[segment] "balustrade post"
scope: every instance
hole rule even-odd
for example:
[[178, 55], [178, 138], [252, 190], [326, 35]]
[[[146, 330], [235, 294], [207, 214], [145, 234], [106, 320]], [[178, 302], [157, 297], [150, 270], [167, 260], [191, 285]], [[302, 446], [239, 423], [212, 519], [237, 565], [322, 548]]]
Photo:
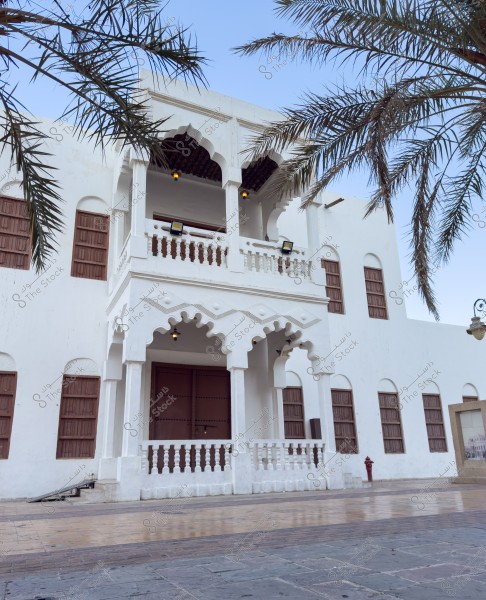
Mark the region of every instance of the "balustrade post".
[[232, 234], [227, 236], [228, 250], [228, 268], [233, 272], [244, 272], [244, 266], [243, 257], [240, 252], [240, 239], [239, 226], [240, 222], [239, 201], [239, 188], [242, 181], [228, 180], [224, 186], [226, 203], [226, 224], [231, 224]]
[[155, 477], [159, 474], [158, 467], [158, 458], [159, 444], [153, 444], [152, 447], [153, 452], [152, 457], [152, 468], [151, 475]]

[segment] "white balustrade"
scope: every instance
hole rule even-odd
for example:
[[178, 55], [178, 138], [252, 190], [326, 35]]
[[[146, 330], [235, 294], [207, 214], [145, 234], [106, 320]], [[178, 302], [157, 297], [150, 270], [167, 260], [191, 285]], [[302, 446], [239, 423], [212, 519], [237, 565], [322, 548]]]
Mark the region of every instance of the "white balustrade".
[[247, 238], [240, 238], [240, 250], [244, 257], [244, 264], [247, 271], [257, 272], [267, 274], [273, 274], [281, 277], [288, 276], [293, 278], [310, 279], [311, 262], [306, 259], [306, 249], [293, 247], [292, 255], [282, 255], [280, 247], [273, 242], [269, 242]]
[[288, 470], [297, 471], [301, 470], [306, 471], [318, 469], [318, 463], [322, 461], [324, 450], [324, 442], [317, 440], [254, 440], [249, 445], [252, 458], [253, 468], [257, 471], [277, 471]]
[[169, 222], [146, 219], [146, 236], [149, 255], [155, 256], [174, 261], [207, 265], [214, 267], [227, 267], [227, 260], [228, 246], [226, 236], [223, 232], [206, 230], [185, 225], [181, 236], [171, 235]]
[[161, 476], [182, 473], [221, 472], [230, 468], [231, 440], [205, 440], [201, 441], [193, 440], [146, 440], [141, 443], [142, 461], [142, 472], [155, 476], [159, 475], [158, 465], [163, 464]]

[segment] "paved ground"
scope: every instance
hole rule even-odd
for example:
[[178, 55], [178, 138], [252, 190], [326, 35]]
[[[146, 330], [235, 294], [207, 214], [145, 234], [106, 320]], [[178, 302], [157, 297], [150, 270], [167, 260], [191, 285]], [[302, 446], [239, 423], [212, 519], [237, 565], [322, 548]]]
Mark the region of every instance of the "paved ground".
[[447, 598], [486, 600], [486, 488], [477, 486], [455, 486], [434, 480], [377, 484], [371, 489], [313, 493], [309, 492], [235, 497], [187, 498], [136, 503], [90, 505], [65, 503], [29, 505], [24, 502], [0, 502], [0, 600], [96, 600], [134, 598], [160, 600], [307, 599], [376, 599], [437, 600]]

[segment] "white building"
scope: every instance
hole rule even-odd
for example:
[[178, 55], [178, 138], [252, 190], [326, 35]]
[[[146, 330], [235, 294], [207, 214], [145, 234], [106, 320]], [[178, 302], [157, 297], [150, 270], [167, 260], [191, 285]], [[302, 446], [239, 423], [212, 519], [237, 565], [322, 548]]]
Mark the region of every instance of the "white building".
[[[182, 489], [196, 495], [339, 488], [352, 477], [365, 478], [364, 458], [372, 457], [375, 479], [435, 477], [452, 461], [453, 447], [446, 406], [467, 397], [484, 397], [486, 383], [476, 342], [460, 327], [408, 320], [403, 299], [414, 291], [412, 282], [402, 282], [394, 228], [378, 213], [363, 221], [364, 202], [350, 198], [328, 207], [338, 196], [326, 193], [304, 213], [299, 211], [299, 199], [276, 203], [268, 192], [271, 177], [284, 157], [273, 154], [251, 165], [240, 151], [265, 122], [279, 117], [276, 113], [212, 92], [176, 84], [155, 90], [149, 77], [144, 82], [154, 118], [168, 117], [166, 131], [161, 133], [169, 169], [151, 163], [150, 158], [115, 146], [104, 156], [72, 138], [70, 125], [43, 121], [54, 140], [49, 144], [63, 191], [65, 223], [58, 253], [46, 271], [38, 275], [29, 263], [27, 226], [19, 176], [9, 168], [7, 155], [1, 156], [0, 211], [0, 498], [36, 496], [78, 482], [93, 472], [106, 499], [128, 500], [180, 495]], [[183, 222], [183, 234], [171, 234], [171, 222]], [[282, 254], [282, 241], [293, 241], [292, 254]]]

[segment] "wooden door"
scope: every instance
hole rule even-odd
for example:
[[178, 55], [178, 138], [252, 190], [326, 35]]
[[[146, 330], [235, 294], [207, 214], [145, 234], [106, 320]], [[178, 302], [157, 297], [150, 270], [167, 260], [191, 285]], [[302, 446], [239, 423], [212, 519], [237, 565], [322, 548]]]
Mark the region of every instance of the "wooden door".
[[0, 459], [8, 459], [13, 418], [15, 401], [17, 374], [16, 372], [0, 372]]
[[283, 390], [284, 423], [285, 431], [285, 439], [305, 439], [304, 412], [302, 388], [300, 387], [288, 387]]
[[[230, 373], [224, 368], [212, 367], [186, 366], [154, 363], [152, 367], [152, 387], [150, 417], [150, 439], [160, 440], [231, 439]], [[174, 447], [168, 449], [167, 465], [171, 471], [174, 466]], [[219, 457], [210, 456], [212, 466], [217, 461], [224, 465], [224, 447], [222, 446]], [[179, 459], [180, 468], [185, 469], [185, 452], [181, 449]], [[190, 455], [191, 469], [195, 467], [195, 448], [191, 447]], [[164, 463], [160, 455], [157, 468], [161, 472]], [[205, 468], [205, 453], [201, 458], [201, 466]], [[153, 453], [150, 451], [148, 457], [151, 463]]]

